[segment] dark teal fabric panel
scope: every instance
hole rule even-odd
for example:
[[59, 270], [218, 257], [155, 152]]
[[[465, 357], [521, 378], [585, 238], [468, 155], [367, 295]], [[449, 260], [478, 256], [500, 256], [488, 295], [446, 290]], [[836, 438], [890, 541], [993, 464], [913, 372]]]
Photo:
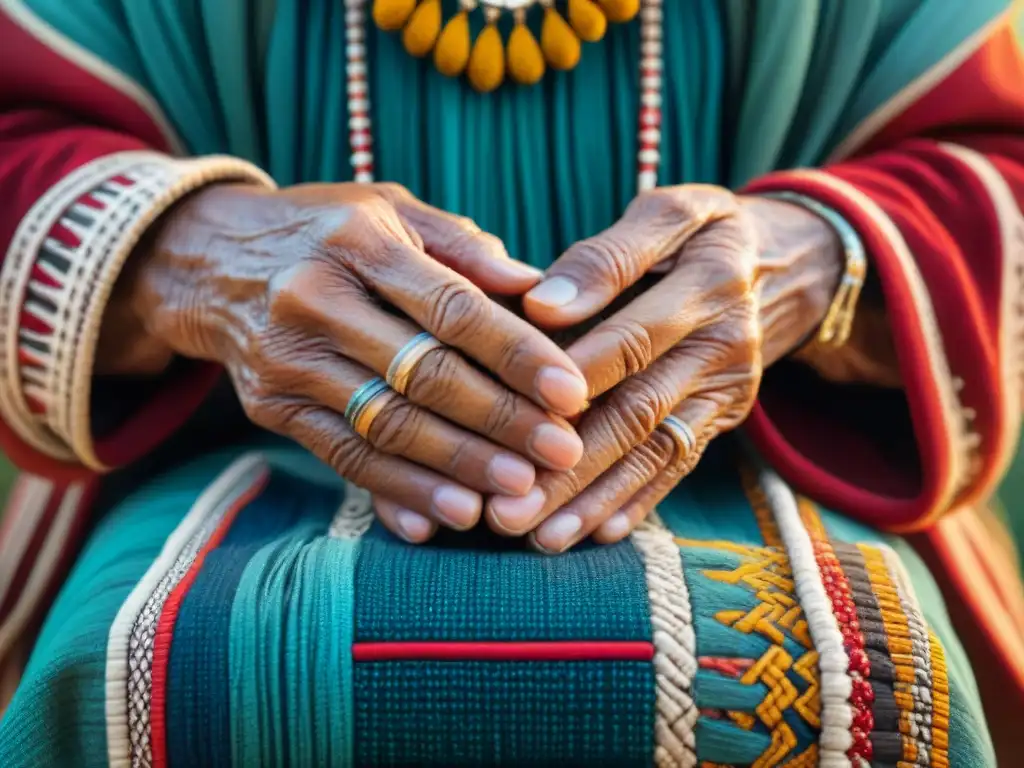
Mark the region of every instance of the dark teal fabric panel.
[[629, 541], [606, 547], [584, 546], [554, 558], [526, 550], [521, 540], [509, 540], [486, 534], [443, 537], [426, 546], [415, 547], [402, 543], [376, 524], [362, 541], [356, 573], [356, 641], [454, 641], [485, 640], [503, 641], [582, 640], [650, 640], [651, 634], [645, 575], [641, 560]]
[[174, 767], [231, 765], [229, 645], [232, 604], [243, 571], [260, 548], [289, 531], [299, 518], [318, 508], [328, 514], [339, 506], [341, 495], [339, 491], [303, 484], [299, 493], [299, 481], [275, 470], [266, 489], [241, 512], [218, 547], [209, 552], [192, 586], [182, 601], [175, 626], [168, 667], [166, 704], [167, 732], [174, 735], [168, 741], [168, 764]]
[[408, 766], [418, 768], [492, 765], [628, 768], [653, 765], [654, 701], [655, 682], [653, 668], [648, 662], [463, 662], [413, 661], [356, 663], [355, 668], [356, 726], [356, 765], [377, 768], [384, 766]]

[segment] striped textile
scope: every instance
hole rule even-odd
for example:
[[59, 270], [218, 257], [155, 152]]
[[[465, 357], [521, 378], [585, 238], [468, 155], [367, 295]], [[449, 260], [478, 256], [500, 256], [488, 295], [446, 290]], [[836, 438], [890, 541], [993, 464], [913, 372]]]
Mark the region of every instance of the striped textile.
[[[410, 547], [373, 524], [366, 494], [349, 487], [297, 449], [273, 449], [200, 461], [129, 499], [99, 527], [57, 601], [7, 718], [0, 722], [0, 765], [60, 764], [134, 766], [462, 766], [489, 765], [641, 766], [986, 765], [985, 726], [964, 703], [973, 683], [962, 675], [955, 638], [929, 630], [902, 564], [872, 533], [795, 498], [781, 480], [762, 468], [739, 471], [732, 449], [719, 449], [631, 539], [611, 547], [586, 546], [554, 559], [483, 531], [441, 537], [428, 547]], [[830, 598], [840, 577], [853, 612], [838, 616]]]

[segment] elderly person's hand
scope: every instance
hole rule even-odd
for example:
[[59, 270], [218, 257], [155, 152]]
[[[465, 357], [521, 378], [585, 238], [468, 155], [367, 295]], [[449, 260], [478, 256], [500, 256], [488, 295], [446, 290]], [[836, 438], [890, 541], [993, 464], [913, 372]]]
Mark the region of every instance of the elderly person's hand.
[[605, 232], [571, 247], [525, 297], [526, 317], [542, 328], [565, 328], [593, 318], [658, 264], [667, 272], [567, 348], [587, 377], [590, 398], [600, 398], [577, 425], [585, 447], [584, 458], [570, 471], [541, 471], [535, 489], [520, 499], [498, 496], [489, 501], [486, 515], [492, 527], [508, 535], [532, 531], [536, 546], [548, 552], [562, 551], [589, 535], [605, 543], [623, 538], [695, 466], [710, 439], [742, 422], [755, 402], [763, 366], [792, 350], [823, 321], [843, 269], [843, 251], [838, 237], [825, 221], [797, 206], [773, 200], [738, 197], [719, 187], [689, 185], [655, 190], [638, 197], [621, 220]]
[[[463, 530], [479, 521], [483, 493], [524, 494], [534, 485], [535, 465], [562, 472], [574, 466], [582, 454], [581, 440], [563, 418], [583, 408], [587, 394], [584, 378], [569, 356], [544, 334], [491, 299], [485, 292], [521, 294], [537, 282], [540, 273], [510, 260], [500, 242], [466, 220], [429, 207], [393, 185], [324, 184], [272, 191], [246, 186], [214, 186], [190, 196], [164, 220], [123, 281], [141, 325], [171, 353], [224, 364], [250, 419], [259, 425], [295, 439], [351, 481], [396, 503], [379, 511], [388, 527], [411, 541], [428, 539], [438, 523]], [[400, 351], [424, 330], [434, 337], [411, 358], [400, 389], [363, 387], [378, 377], [385, 377]]]

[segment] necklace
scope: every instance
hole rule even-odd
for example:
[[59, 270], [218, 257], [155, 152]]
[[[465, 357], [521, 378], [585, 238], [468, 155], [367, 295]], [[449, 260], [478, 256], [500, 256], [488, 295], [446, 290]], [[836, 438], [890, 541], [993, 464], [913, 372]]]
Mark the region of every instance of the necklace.
[[[446, 76], [457, 77], [465, 72], [473, 88], [487, 93], [501, 85], [507, 73], [517, 83], [531, 85], [541, 80], [547, 67], [558, 70], [571, 70], [580, 59], [582, 42], [596, 42], [604, 36], [608, 22], [623, 23], [632, 20], [640, 9], [641, 0], [565, 0], [566, 18], [555, 8], [556, 0], [459, 0], [459, 11], [442, 25], [442, 0], [374, 0], [372, 14], [377, 27], [390, 31], [401, 31], [404, 48], [413, 56], [424, 57], [432, 52], [435, 67]], [[542, 9], [543, 19], [539, 44], [527, 25], [527, 13], [535, 7]], [[483, 14], [484, 28], [472, 43], [469, 16], [479, 8]], [[511, 15], [514, 24], [506, 45], [496, 25], [503, 15]]]
[[[632, 5], [639, 5], [640, 33], [638, 146], [636, 188], [638, 194], [656, 187], [660, 160], [663, 51], [662, 42], [662, 0], [636, 0]], [[346, 16], [346, 81], [349, 121], [349, 139], [354, 180], [361, 183], [374, 182], [372, 129], [367, 71], [368, 65], [365, 46], [366, 0], [345, 0]], [[497, 0], [488, 4], [488, 9], [523, 11], [534, 3], [545, 7], [545, 13], [551, 10], [552, 0], [502, 0], [500, 9]], [[600, 2], [602, 8], [625, 7], [630, 0]], [[378, 16], [378, 7], [388, 3], [399, 5], [403, 0], [374, 0], [374, 15]], [[433, 0], [422, 0], [412, 14], [416, 13]], [[405, 4], [411, 7], [417, 0], [404, 0]]]

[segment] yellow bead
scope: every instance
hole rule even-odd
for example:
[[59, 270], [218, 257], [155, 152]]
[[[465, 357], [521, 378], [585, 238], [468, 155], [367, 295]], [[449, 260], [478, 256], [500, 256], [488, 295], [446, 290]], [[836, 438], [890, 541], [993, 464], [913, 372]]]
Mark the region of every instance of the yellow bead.
[[402, 38], [404, 46], [411, 55], [418, 57], [423, 57], [429, 53], [438, 37], [441, 25], [441, 0], [422, 0], [409, 19], [404, 29]]
[[470, 56], [470, 33], [468, 15], [465, 11], [461, 11], [448, 21], [438, 38], [434, 51], [434, 60], [436, 68], [443, 74], [450, 77], [455, 77], [461, 74], [465, 69]]
[[543, 76], [545, 69], [544, 57], [540, 46], [533, 35], [525, 24], [517, 23], [510, 36], [508, 46], [508, 69], [513, 79], [522, 84], [529, 85], [537, 83]]
[[493, 24], [488, 24], [482, 31], [473, 45], [468, 64], [468, 76], [471, 83], [478, 91], [488, 92], [493, 90], [503, 83], [505, 70], [505, 56], [501, 37], [499, 32]]
[[577, 35], [583, 40], [589, 42], [596, 42], [604, 36], [607, 24], [607, 19], [604, 13], [592, 0], [568, 0], [568, 18]]
[[545, 16], [542, 28], [541, 43], [545, 59], [553, 68], [563, 70], [571, 69], [577, 65], [581, 52], [581, 45], [580, 40], [569, 25], [553, 7], [548, 7], [545, 11]]
[[608, 19], [615, 23], [620, 23], [632, 20], [638, 14], [640, 7], [640, 0], [599, 0], [600, 5]]
[[382, 30], [395, 31], [402, 28], [408, 19], [416, 5], [416, 0], [375, 0], [372, 11], [374, 22]]

